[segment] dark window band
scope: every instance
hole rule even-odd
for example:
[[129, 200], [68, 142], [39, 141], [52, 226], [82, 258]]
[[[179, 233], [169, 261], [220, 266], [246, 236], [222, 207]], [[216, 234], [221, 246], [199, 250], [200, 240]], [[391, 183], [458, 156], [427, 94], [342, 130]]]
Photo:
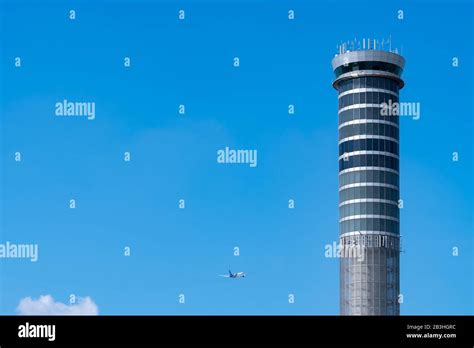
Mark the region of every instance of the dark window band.
[[388, 121], [399, 124], [399, 117], [391, 115], [381, 115], [381, 107], [363, 107], [361, 108], [353, 108], [342, 111], [339, 115], [339, 125], [353, 120], [366, 119], [372, 119]]
[[360, 186], [358, 187], [353, 187], [345, 189], [339, 192], [339, 201], [342, 202], [355, 199], [372, 198], [390, 200], [398, 203], [399, 197], [399, 191], [395, 189], [386, 187], [378, 186]]
[[399, 171], [399, 160], [393, 157], [384, 155], [366, 154], [362, 155], [358, 155], [350, 156], [346, 160], [343, 158], [339, 160], [339, 171], [355, 167], [382, 167], [391, 169]]
[[352, 184], [357, 183], [383, 183], [388, 184], [399, 187], [399, 175], [395, 173], [389, 171], [381, 170], [361, 170], [359, 171], [347, 172], [339, 176], [339, 186], [343, 186]]
[[394, 218], [399, 219], [399, 209], [397, 205], [392, 204], [388, 203], [372, 202], [362, 202], [360, 203], [355, 203], [342, 205], [339, 209], [340, 217], [341, 219], [345, 217], [357, 215], [378, 215], [389, 216]]
[[375, 104], [380, 105], [383, 103], [398, 103], [399, 99], [395, 96], [391, 94], [380, 92], [361, 92], [359, 93], [352, 93], [342, 96], [339, 100], [339, 109], [352, 105], [357, 104]]
[[397, 81], [389, 78], [377, 77], [362, 77], [358, 78], [354, 78], [345, 80], [340, 82], [337, 90], [341, 93], [354, 89], [359, 88], [375, 88], [389, 90], [398, 93], [399, 90]]
[[358, 135], [377, 135], [384, 136], [397, 139], [399, 138], [399, 131], [398, 127], [389, 124], [383, 123], [369, 122], [371, 123], [365, 123], [353, 124], [347, 125], [339, 129], [339, 140]]
[[362, 231], [382, 231], [394, 233], [399, 235], [399, 223], [395, 221], [386, 219], [374, 218], [365, 218], [361, 219], [357, 219], [344, 221], [340, 223], [340, 232], [343, 233]]
[[380, 151], [389, 152], [398, 155], [399, 150], [398, 147], [398, 143], [389, 140], [381, 139], [359, 139], [357, 140], [351, 140], [342, 142], [339, 146], [339, 156], [343, 155], [344, 153], [348, 153], [356, 151]]
[[342, 65], [335, 69], [336, 78], [345, 73], [362, 70], [373, 70], [389, 72], [400, 76], [403, 70], [397, 65], [390, 63], [385, 62], [369, 61], [363, 61], [361, 62], [353, 62], [346, 65]]

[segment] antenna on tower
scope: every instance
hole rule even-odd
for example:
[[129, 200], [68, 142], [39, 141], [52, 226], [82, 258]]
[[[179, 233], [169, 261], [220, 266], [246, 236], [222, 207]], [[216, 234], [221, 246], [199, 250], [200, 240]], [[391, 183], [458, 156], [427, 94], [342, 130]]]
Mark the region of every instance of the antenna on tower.
[[390, 34], [388, 38], [376, 39], [366, 38], [358, 39], [355, 36], [353, 40], [341, 41], [336, 45], [337, 53], [336, 55], [338, 55], [356, 51], [365, 50], [372, 50], [387, 51], [398, 54], [400, 50], [403, 54], [403, 47], [392, 47], [392, 38]]

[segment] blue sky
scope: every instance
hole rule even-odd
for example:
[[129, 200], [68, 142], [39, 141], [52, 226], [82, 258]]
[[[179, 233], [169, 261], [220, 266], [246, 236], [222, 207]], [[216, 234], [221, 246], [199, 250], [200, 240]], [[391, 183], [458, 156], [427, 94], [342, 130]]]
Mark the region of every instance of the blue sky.
[[[2, 0], [1, 4], [0, 137], [1, 141], [0, 194], [0, 242], [39, 244], [39, 261], [0, 259], [0, 314], [15, 314], [21, 298], [50, 294], [57, 301], [67, 303], [70, 294], [90, 297], [104, 314], [339, 314], [339, 260], [324, 257], [324, 246], [338, 239], [337, 93], [331, 86], [333, 75], [330, 64], [338, 43], [358, 37], [389, 38], [402, 49], [406, 64], [401, 101], [421, 102], [421, 119], [401, 119], [401, 231], [405, 252], [401, 254], [401, 314], [474, 314], [472, 119], [473, 111], [473, 10], [471, 2], [436, 2], [412, 1], [384, 4], [380, 2], [246, 1], [153, 1], [43, 2]], [[217, 164], [216, 151], [225, 147], [258, 150], [258, 167]], [[54, 117], [55, 103], [63, 100], [96, 102], [96, 119]], [[248, 272], [248, 277], [237, 281], [216, 277], [229, 269]], [[131, 68], [123, 68], [123, 57], [131, 57]], [[288, 9], [295, 10], [295, 21], [287, 20]], [[295, 104], [295, 115], [288, 116], [288, 104]], [[186, 209], [178, 209], [178, 199], [186, 199]], [[123, 247], [131, 246], [131, 257], [123, 256]], [[180, 103], [186, 106], [186, 116], [177, 113]], [[179, 9], [186, 10], [186, 20], [178, 20]], [[14, 67], [14, 57], [21, 57], [22, 68]], [[130, 151], [132, 160], [124, 163], [123, 152]], [[180, 292], [186, 295], [186, 304], [177, 303]], [[77, 11], [74, 22], [68, 19], [70, 9]], [[23, 155], [20, 163], [13, 161], [17, 150]], [[77, 209], [68, 209], [71, 198], [76, 199]], [[233, 67], [233, 57], [240, 57], [240, 68]], [[459, 68], [452, 67], [452, 57], [459, 57]], [[295, 294], [295, 304], [288, 304], [288, 293]], [[295, 209], [288, 209], [288, 199], [295, 199]], [[240, 257], [233, 256], [233, 247], [240, 246]], [[399, 9], [404, 10], [404, 20], [396, 19]], [[459, 247], [459, 257], [452, 256], [452, 247]], [[459, 152], [459, 162], [451, 161], [454, 152]]]

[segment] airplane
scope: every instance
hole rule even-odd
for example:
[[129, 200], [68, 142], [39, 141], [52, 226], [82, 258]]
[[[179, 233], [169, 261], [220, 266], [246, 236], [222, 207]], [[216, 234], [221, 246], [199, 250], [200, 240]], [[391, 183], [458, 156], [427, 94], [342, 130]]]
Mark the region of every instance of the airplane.
[[221, 277], [230, 278], [241, 278], [246, 276], [245, 272], [241, 272], [233, 273], [229, 270], [229, 274], [227, 275], [220, 275]]

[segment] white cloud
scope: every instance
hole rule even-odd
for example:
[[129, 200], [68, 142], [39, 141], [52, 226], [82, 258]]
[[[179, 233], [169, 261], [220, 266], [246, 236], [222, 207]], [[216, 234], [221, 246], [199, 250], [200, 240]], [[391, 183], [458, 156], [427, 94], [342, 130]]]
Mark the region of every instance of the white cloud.
[[60, 302], [56, 302], [51, 295], [41, 295], [38, 300], [35, 300], [30, 297], [22, 298], [17, 308], [18, 315], [98, 315], [98, 306], [92, 301], [91, 297], [77, 298], [77, 303], [69, 305]]

